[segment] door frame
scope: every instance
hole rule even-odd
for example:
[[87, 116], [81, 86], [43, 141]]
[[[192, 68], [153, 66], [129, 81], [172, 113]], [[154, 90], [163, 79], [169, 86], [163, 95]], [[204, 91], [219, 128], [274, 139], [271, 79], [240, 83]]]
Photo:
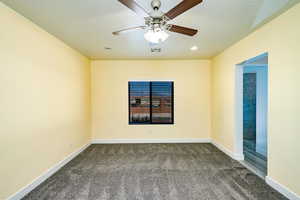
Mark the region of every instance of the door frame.
[[[243, 81], [244, 67], [246, 66], [267, 67], [267, 78], [268, 76], [268, 64], [250, 64], [264, 57], [268, 56], [268, 53], [263, 53], [263, 54], [243, 62], [236, 65], [235, 72], [235, 149], [234, 147], [235, 154], [239, 160], [244, 160], [243, 145]], [[263, 105], [266, 106], [266, 114], [268, 117], [268, 105]], [[267, 120], [265, 123], [266, 129], [267, 131], [267, 122], [268, 124]], [[267, 81], [267, 91], [268, 89], [268, 79]], [[266, 99], [267, 97], [268, 99], [268, 93], [267, 95]], [[260, 87], [258, 90], [261, 89]], [[259, 103], [260, 101], [256, 102]]]

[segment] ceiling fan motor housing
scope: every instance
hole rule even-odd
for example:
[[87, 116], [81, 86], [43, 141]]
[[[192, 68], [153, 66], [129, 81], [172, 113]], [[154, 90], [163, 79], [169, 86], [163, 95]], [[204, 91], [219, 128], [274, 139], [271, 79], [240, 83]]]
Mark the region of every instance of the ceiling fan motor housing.
[[160, 6], [161, 8], [161, 4], [160, 0], [153, 0], [151, 3], [152, 8], [155, 10], [159, 10]]

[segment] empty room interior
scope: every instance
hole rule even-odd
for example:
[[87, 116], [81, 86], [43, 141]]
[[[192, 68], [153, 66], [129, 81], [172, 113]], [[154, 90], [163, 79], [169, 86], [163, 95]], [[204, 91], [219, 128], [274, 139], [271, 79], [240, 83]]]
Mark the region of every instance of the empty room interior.
[[300, 200], [300, 77], [300, 0], [70, 0], [0, 0], [0, 200]]

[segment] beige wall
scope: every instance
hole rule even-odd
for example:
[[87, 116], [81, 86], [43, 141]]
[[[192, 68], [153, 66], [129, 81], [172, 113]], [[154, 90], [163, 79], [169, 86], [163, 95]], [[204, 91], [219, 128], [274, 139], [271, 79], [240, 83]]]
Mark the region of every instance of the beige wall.
[[28, 184], [48, 169], [73, 152], [89, 142], [90, 134], [89, 126], [90, 94], [90, 61], [12, 10], [0, 3], [0, 128], [0, 200], [4, 199], [16, 192], [21, 188]]
[[[211, 123], [210, 108], [210, 90], [210, 61], [202, 60], [193, 60], [181, 61], [177, 60], [169, 61], [147, 61], [92, 61], [92, 98], [93, 114], [92, 131], [93, 139], [155, 139], [196, 138], [205, 139], [210, 138]], [[175, 125], [128, 125], [128, 80], [174, 80], [174, 105]]]
[[226, 50], [222, 53], [213, 59], [213, 87], [213, 139], [218, 143], [233, 151], [235, 150], [235, 71], [235, 65], [250, 58], [254, 57], [265, 52], [269, 52], [269, 111], [268, 115], [269, 119], [268, 124], [268, 176], [300, 195], [300, 148], [299, 141], [300, 125], [299, 121], [300, 105], [300, 77], [299, 79], [300, 69], [300, 4], [297, 5], [285, 13]]

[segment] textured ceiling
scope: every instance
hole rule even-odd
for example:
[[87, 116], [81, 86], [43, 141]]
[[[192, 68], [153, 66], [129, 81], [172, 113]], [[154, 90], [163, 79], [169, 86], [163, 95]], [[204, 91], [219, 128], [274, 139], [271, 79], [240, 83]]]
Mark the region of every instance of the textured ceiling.
[[[151, 46], [143, 39], [143, 31], [135, 31], [119, 36], [113, 36], [111, 32], [121, 29], [133, 26], [144, 25], [144, 20], [116, 0], [21, 0], [0, 0], [4, 3], [31, 20], [47, 31], [79, 51], [83, 54], [93, 59], [187, 59], [210, 58], [245, 36], [267, 20], [279, 14], [299, 1], [293, 0], [204, 0], [202, 4], [193, 8], [170, 22], [175, 24], [189, 27], [199, 29], [199, 33], [194, 37], [190, 37], [173, 33], [171, 33], [169, 39], [160, 46], [162, 50], [160, 53], [150, 53]], [[166, 12], [180, 2], [180, 0], [162, 0], [162, 11]], [[147, 10], [151, 10], [150, 4], [151, 0], [135, 0]], [[200, 48], [196, 51], [190, 51], [190, 47], [196, 45]], [[112, 50], [105, 50], [105, 47], [110, 47]]]

